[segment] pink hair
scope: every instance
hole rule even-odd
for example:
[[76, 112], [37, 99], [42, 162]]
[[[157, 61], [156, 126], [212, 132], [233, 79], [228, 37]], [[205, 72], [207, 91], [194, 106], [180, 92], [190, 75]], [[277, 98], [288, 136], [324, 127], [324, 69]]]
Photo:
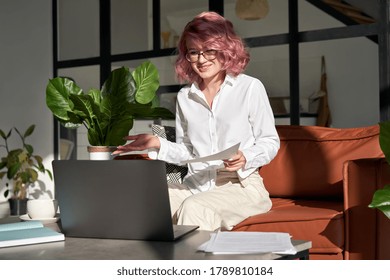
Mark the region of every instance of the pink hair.
[[185, 26], [185, 27], [178, 44], [178, 56], [175, 65], [176, 74], [180, 82], [200, 82], [199, 77], [193, 70], [190, 63], [186, 60], [185, 56], [187, 52], [187, 40], [191, 39], [196, 44], [202, 45], [206, 49], [213, 49], [218, 50], [218, 58], [222, 65], [223, 70], [228, 74], [235, 76], [243, 72], [249, 61], [249, 55], [242, 40], [235, 32], [233, 28], [233, 24], [228, 20], [214, 12], [203, 12], [197, 16]]

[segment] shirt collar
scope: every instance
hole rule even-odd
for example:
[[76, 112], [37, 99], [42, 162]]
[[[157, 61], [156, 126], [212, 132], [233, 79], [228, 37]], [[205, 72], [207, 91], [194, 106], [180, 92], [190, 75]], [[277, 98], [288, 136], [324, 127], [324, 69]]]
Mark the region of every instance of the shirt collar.
[[[237, 79], [237, 77], [229, 74], [228, 73], [225, 77], [225, 79], [221, 86], [221, 90], [225, 85], [228, 85], [233, 86]], [[201, 89], [200, 91], [198, 83], [195, 82], [191, 84], [190, 93], [200, 94], [201, 93]]]
[[229, 74], [227, 74], [225, 78], [224, 84], [228, 84], [232, 86], [233, 86], [237, 79], [237, 76], [233, 76]]

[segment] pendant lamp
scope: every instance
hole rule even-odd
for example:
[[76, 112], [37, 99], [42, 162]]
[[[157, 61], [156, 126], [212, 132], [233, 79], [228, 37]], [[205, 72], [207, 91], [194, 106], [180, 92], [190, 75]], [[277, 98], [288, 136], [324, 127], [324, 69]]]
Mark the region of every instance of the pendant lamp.
[[235, 9], [237, 17], [244, 20], [258, 20], [263, 18], [267, 15], [269, 11], [269, 7], [268, 2], [267, 0], [237, 0], [236, 3]]

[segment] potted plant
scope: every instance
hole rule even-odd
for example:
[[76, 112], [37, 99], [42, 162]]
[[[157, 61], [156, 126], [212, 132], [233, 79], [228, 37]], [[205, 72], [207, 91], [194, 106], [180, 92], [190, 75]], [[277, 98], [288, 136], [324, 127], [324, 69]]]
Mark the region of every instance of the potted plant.
[[58, 121], [67, 128], [77, 128], [83, 125], [87, 128], [88, 134], [88, 141], [91, 146], [108, 147], [114, 147], [125, 144], [124, 137], [128, 135], [133, 126], [133, 122], [135, 118], [147, 118], [152, 119], [157, 118], [174, 119], [174, 114], [166, 108], [158, 107], [158, 99], [156, 92], [159, 86], [159, 76], [157, 68], [150, 62], [145, 62], [140, 65], [132, 72], [126, 67], [122, 67], [112, 71], [100, 90], [96, 89], [91, 89], [86, 93], [74, 82], [67, 78], [59, 77], [49, 80], [46, 90], [46, 104]]
[[[34, 131], [36, 125], [30, 125], [23, 134], [15, 127], [10, 129], [7, 134], [2, 130], [0, 130], [0, 136], [4, 139], [4, 144], [0, 144], [0, 147], [5, 148], [6, 155], [1, 157], [0, 168], [0, 179], [3, 179], [5, 175], [8, 181], [6, 182], [7, 190], [3, 193], [6, 198], [9, 196], [10, 190], [12, 191], [11, 198], [9, 199], [11, 208], [11, 214], [19, 215], [20, 214], [25, 214], [26, 209], [25, 204], [27, 202], [28, 188], [38, 180], [39, 173], [47, 173], [52, 181], [52, 172], [44, 167], [42, 157], [38, 155], [34, 155], [34, 150], [32, 145], [26, 143], [26, 138], [30, 136]], [[21, 142], [21, 148], [10, 149], [8, 141], [10, 139], [13, 129], [19, 135]]]
[[[370, 208], [376, 208], [383, 212], [390, 220], [390, 185], [385, 185], [383, 188], [378, 190], [374, 193], [372, 201], [369, 205]], [[390, 165], [390, 121], [382, 122], [379, 124], [380, 126], [379, 140], [381, 149], [385, 156], [386, 160]]]

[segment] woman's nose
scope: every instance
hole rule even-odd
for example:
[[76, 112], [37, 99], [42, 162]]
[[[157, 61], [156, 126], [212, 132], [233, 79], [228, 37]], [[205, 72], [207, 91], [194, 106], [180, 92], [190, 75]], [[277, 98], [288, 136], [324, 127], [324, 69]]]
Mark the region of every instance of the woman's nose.
[[202, 63], [206, 61], [208, 60], [204, 57], [203, 53], [199, 53], [198, 56], [198, 62]]

